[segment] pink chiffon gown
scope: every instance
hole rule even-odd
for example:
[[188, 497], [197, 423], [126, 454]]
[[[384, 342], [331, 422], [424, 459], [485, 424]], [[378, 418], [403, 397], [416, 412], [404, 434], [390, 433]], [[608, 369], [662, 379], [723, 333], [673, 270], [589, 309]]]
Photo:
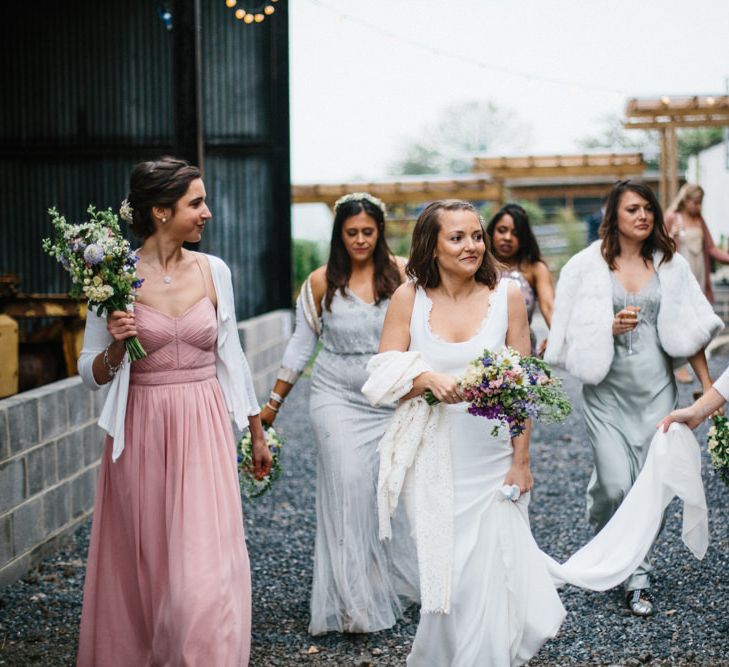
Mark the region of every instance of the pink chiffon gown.
[[139, 336], [148, 356], [132, 365], [125, 426], [126, 448], [117, 462], [111, 462], [111, 438], [107, 438], [98, 484], [84, 593], [78, 660], [78, 666], [193, 666], [222, 667], [247, 665], [250, 651], [251, 591], [249, 563], [245, 542], [232, 427], [215, 370], [216, 312], [211, 300], [206, 296], [181, 315], [173, 318], [140, 303], [135, 314]]

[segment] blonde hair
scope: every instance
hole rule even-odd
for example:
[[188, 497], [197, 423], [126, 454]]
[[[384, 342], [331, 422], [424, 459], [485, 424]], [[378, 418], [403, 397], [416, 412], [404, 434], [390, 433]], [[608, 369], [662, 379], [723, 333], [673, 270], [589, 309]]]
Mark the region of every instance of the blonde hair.
[[676, 196], [668, 208], [668, 212], [681, 212], [685, 206], [685, 201], [698, 195], [702, 200], [704, 196], [704, 190], [700, 185], [692, 183], [686, 182], [679, 190]]

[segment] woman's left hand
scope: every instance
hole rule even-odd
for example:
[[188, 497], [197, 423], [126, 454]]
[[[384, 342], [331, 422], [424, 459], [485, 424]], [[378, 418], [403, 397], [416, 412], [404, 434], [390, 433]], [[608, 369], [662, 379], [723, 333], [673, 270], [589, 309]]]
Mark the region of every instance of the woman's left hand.
[[529, 468], [528, 464], [513, 464], [506, 476], [504, 480], [504, 485], [517, 485], [520, 490], [520, 494], [524, 494], [532, 489], [534, 484], [532, 475]]
[[272, 457], [265, 436], [253, 436], [253, 473], [256, 479], [261, 480], [269, 474], [272, 463]]

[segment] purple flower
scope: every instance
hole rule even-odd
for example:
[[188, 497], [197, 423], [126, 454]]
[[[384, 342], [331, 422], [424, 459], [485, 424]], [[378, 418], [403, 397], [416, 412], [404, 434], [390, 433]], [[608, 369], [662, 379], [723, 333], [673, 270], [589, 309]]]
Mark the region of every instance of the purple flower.
[[98, 245], [92, 243], [85, 248], [83, 255], [84, 259], [88, 264], [93, 265], [99, 264], [103, 260], [104, 256], [104, 252], [102, 248]]
[[133, 289], [137, 289], [141, 287], [143, 282], [144, 282], [144, 278], [140, 278], [132, 282], [132, 285], [131, 285]]

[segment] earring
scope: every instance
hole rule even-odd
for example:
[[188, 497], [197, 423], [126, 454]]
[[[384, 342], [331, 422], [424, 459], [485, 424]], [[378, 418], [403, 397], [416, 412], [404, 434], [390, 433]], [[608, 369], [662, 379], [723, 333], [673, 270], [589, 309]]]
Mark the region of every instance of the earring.
[[166, 217], [163, 217], [161, 220], [162, 223], [166, 223], [167, 219]]

